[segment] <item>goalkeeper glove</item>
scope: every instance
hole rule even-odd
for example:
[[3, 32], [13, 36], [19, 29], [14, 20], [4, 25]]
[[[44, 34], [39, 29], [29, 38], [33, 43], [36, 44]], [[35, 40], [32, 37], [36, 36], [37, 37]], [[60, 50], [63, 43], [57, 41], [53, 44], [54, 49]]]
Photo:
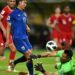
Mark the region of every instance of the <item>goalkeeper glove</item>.
[[41, 71], [39, 72], [45, 73], [45, 71], [42, 65], [42, 63], [37, 63], [34, 68], [35, 68], [36, 71]]
[[32, 55], [34, 54], [30, 55], [30, 58], [33, 59], [41, 58], [41, 55]]

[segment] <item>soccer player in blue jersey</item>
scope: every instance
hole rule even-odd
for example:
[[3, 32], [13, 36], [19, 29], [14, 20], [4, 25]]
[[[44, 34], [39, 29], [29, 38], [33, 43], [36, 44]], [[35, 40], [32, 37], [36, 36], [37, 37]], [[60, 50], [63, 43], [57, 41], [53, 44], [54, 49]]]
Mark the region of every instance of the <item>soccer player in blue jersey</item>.
[[13, 41], [15, 46], [17, 50], [23, 54], [23, 56], [19, 58], [12, 63], [11, 62], [12, 66], [11, 68], [13, 69], [13, 67], [17, 64], [21, 62], [23, 62], [27, 61], [27, 67], [29, 71], [29, 74], [32, 75], [33, 75], [33, 63], [31, 59], [30, 58], [30, 57], [32, 53], [32, 47], [28, 39], [28, 36], [26, 32], [29, 31], [30, 31], [30, 29], [27, 24], [27, 20], [28, 18], [26, 12], [23, 11], [25, 8], [27, 4], [27, 0], [16, 0], [16, 4], [17, 8], [8, 16], [7, 21], [8, 26], [7, 27], [7, 40], [6, 44], [10, 43], [9, 42], [9, 38], [8, 40], [10, 32], [10, 28], [11, 28]]

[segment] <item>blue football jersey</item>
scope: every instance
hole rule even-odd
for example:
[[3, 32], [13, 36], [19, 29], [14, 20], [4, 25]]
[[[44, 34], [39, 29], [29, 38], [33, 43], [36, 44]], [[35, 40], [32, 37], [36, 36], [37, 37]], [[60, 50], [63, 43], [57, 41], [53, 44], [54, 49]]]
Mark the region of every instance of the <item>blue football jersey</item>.
[[17, 38], [24, 39], [28, 37], [26, 31], [27, 19], [28, 19], [27, 14], [23, 11], [21, 11], [21, 10], [17, 8], [8, 16], [7, 21], [11, 23], [11, 27], [12, 35], [13, 38]]

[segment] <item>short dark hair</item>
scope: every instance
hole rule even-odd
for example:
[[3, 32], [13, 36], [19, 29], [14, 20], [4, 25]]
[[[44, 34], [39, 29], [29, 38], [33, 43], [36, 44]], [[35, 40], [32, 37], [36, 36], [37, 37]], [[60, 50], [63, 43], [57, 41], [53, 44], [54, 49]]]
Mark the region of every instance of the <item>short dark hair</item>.
[[28, 1], [26, 0], [16, 0], [16, 5], [20, 4], [19, 3], [19, 2], [24, 1]]
[[70, 9], [70, 6], [69, 5], [65, 5], [64, 8], [69, 7]]
[[73, 54], [73, 51], [71, 50], [65, 50], [64, 53], [67, 54], [68, 57], [71, 58], [72, 58]]

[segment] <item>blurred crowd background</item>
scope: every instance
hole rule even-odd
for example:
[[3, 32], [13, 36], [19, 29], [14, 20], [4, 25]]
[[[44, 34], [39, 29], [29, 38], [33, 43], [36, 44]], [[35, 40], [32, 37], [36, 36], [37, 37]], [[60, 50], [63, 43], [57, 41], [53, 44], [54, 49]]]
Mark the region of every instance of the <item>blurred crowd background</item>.
[[[45, 45], [47, 41], [51, 39], [50, 37], [51, 33], [50, 35], [51, 29], [50, 28], [45, 25], [47, 25], [47, 21], [51, 14], [52, 15], [54, 13], [54, 9], [56, 6], [60, 6], [62, 11], [62, 9], [63, 9], [65, 5], [69, 5], [71, 9], [71, 13], [75, 14], [75, 0], [29, 0], [28, 3], [26, 10], [26, 11], [28, 15], [28, 25], [29, 25], [31, 29], [30, 33], [28, 33], [30, 41], [33, 46], [34, 49], [43, 48], [45, 48]], [[6, 4], [5, 0], [0, 0], [0, 11]], [[73, 41], [72, 47], [74, 47], [75, 45], [75, 41]]]

